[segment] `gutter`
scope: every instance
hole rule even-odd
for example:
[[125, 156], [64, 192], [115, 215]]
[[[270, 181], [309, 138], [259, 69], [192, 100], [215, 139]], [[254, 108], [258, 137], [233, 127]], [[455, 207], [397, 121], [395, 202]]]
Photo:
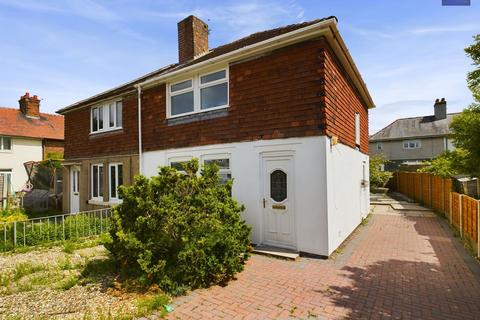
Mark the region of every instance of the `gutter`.
[[138, 103], [137, 101], [138, 111], [138, 145], [139, 151], [138, 149], [139, 159], [139, 173], [141, 176], [143, 171], [142, 168], [142, 126], [141, 119], [142, 115], [141, 112], [141, 95], [142, 91], [141, 84], [134, 85], [137, 89]]

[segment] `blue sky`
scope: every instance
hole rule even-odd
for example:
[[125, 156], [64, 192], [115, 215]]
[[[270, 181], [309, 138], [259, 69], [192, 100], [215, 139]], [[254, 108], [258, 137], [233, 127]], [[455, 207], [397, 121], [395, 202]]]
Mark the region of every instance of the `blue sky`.
[[449, 112], [459, 111], [473, 101], [464, 79], [471, 63], [462, 50], [471, 43], [473, 35], [480, 32], [480, 1], [473, 0], [470, 7], [441, 6], [441, 0], [355, 1], [322, 0], [312, 1], [289, 0], [187, 1], [119, 0], [115, 1], [83, 0], [34, 1], [0, 0], [0, 106], [17, 106], [20, 95], [27, 91], [42, 98], [42, 111], [51, 113], [64, 106], [135, 78], [167, 64], [177, 62], [177, 34], [176, 23], [189, 14], [194, 14], [206, 21], [211, 29], [210, 40], [211, 48], [254, 32], [283, 25], [334, 15], [339, 19], [339, 29], [378, 107], [370, 112], [370, 134], [399, 117], [433, 114], [433, 99], [443, 97], [447, 99]]

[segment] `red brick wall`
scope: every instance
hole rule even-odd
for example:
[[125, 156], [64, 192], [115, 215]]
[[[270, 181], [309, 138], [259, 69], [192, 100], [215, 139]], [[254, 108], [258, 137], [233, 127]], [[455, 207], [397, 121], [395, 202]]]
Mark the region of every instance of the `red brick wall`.
[[328, 48], [322, 52], [324, 64], [323, 72], [324, 80], [324, 87], [325, 118], [327, 130], [327, 134], [330, 136], [334, 135], [339, 137], [339, 141], [344, 144], [352, 147], [356, 147], [355, 140], [355, 114], [357, 111], [360, 115], [360, 150], [364, 153], [368, 154], [368, 141], [369, 137], [368, 130], [368, 108], [363, 104], [358, 92], [349, 79], [346, 73], [331, 51]]
[[65, 114], [65, 159], [85, 158], [108, 155], [138, 154], [137, 98], [136, 94], [131, 94], [123, 98], [123, 129], [117, 131], [94, 134], [90, 135], [90, 107], [85, 107]]
[[165, 119], [166, 111], [165, 85], [145, 91], [142, 97], [142, 124], [144, 151], [253, 140], [309, 136], [320, 135], [321, 109], [321, 98], [319, 94], [321, 84], [319, 70], [321, 66], [317, 51], [323, 46], [323, 41], [315, 40], [279, 50], [267, 56], [230, 66], [230, 105], [227, 116], [184, 124], [168, 125]]
[[[339, 136], [340, 142], [355, 148], [354, 113], [359, 112], [361, 116], [361, 151], [368, 154], [368, 114], [353, 86], [344, 73], [323, 39], [317, 39], [281, 49], [253, 60], [231, 65], [229, 69], [229, 80], [230, 105], [228, 115], [206, 120], [200, 120], [182, 124], [166, 121], [166, 86], [164, 84], [142, 91], [142, 128], [143, 150], [147, 151], [254, 140], [312, 136], [327, 134]], [[108, 155], [138, 153], [136, 94], [131, 94], [123, 103], [124, 129], [119, 132], [90, 135], [90, 108], [85, 108], [65, 114], [65, 159]]]
[[46, 158], [49, 153], [53, 153], [61, 155], [65, 154], [64, 153], [64, 141], [62, 140], [55, 140], [45, 139], [43, 142], [43, 158], [46, 159]]

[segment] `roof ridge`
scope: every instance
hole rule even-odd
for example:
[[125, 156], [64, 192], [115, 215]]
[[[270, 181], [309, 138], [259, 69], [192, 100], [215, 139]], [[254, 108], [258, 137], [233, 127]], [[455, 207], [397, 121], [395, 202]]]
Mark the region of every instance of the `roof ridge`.
[[[64, 117], [61, 115], [52, 113], [44, 112], [38, 112], [42, 115], [44, 115], [56, 117]], [[21, 110], [19, 108], [9, 107], [0, 106], [0, 109], [9, 110], [11, 110], [21, 112]]]

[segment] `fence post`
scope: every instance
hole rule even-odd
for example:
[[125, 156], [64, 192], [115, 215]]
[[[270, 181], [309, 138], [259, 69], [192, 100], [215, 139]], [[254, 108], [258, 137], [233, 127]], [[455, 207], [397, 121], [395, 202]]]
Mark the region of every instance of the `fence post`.
[[463, 239], [463, 194], [460, 194], [459, 199], [459, 223], [460, 235]]
[[449, 214], [449, 218], [450, 224], [453, 224], [453, 215], [452, 217], [453, 213], [453, 208], [452, 204], [453, 200], [453, 194], [450, 190], [449, 194], [450, 202], [449, 208], [450, 206], [449, 210], [450, 208], [449, 212], [450, 210]]
[[13, 232], [14, 230], [13, 234], [14, 240], [13, 238], [14, 242], [13, 240], [14, 244], [14, 247], [16, 247], [17, 242], [16, 235], [17, 227], [16, 229], [17, 224], [15, 220], [14, 224], [14, 228]]
[[477, 236], [477, 257], [480, 257], [480, 221], [480, 200], [477, 200]]

